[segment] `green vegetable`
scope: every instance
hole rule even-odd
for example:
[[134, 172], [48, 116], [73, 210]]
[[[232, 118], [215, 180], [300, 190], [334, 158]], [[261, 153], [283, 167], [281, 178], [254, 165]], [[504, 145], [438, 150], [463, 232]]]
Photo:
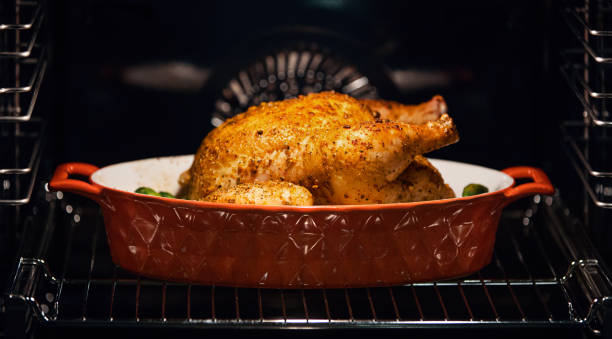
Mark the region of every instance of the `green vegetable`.
[[486, 193], [488, 192], [488, 188], [480, 184], [475, 183], [471, 183], [466, 186], [463, 190], [462, 195], [463, 197], [476, 195]]
[[134, 191], [137, 193], [144, 194], [148, 195], [159, 196], [161, 195], [154, 190], [148, 187], [140, 187]]
[[176, 197], [170, 193], [164, 191], [160, 191], [159, 194], [161, 197], [174, 198]]
[[151, 188], [147, 187], [140, 187], [134, 191], [137, 193], [155, 196], [170, 198], [176, 198], [175, 196], [170, 193], [163, 191], [158, 192]]

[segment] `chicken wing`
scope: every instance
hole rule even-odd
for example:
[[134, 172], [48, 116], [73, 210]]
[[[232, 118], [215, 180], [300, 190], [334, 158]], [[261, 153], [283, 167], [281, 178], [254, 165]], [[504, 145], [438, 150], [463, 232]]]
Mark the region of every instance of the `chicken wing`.
[[360, 101], [370, 108], [372, 111], [382, 119], [386, 119], [413, 124], [421, 124], [439, 119], [442, 114], [447, 113], [447, 107], [446, 103], [442, 97], [436, 94], [430, 101], [415, 105], [407, 105], [392, 101], [369, 99], [361, 99]]

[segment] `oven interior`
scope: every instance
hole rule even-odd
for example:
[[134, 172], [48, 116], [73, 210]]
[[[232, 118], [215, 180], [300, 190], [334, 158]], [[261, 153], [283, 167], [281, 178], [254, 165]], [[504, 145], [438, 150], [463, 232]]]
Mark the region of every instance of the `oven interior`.
[[[125, 330], [161, 336], [177, 329], [188, 335], [223, 333], [277, 335], [281, 333], [333, 335], [342, 332], [442, 335], [446, 334], [514, 336], [526, 331], [563, 336], [610, 335], [609, 302], [611, 283], [605, 262], [612, 259], [610, 224], [612, 220], [610, 138], [612, 121], [607, 110], [607, 72], [612, 60], [606, 44], [612, 35], [610, 1], [525, 2], [479, 1], [465, 4], [446, 1], [420, 3], [360, 1], [241, 2], [231, 1], [208, 3], [152, 1], [71, 1], [61, 2], [0, 0], [0, 150], [0, 246], [3, 295], [0, 316], [4, 335], [19, 337], [79, 333], [96, 334]], [[50, 191], [47, 184], [54, 168], [64, 161], [81, 161], [101, 166], [139, 158], [193, 153], [206, 133], [226, 119], [256, 103], [330, 89], [361, 97], [381, 98], [416, 103], [442, 93], [459, 128], [461, 141], [430, 156], [472, 163], [499, 169], [524, 164], [542, 167], [558, 190], [553, 196], [535, 196], [512, 204], [503, 212], [492, 263], [476, 275], [450, 281], [361, 289], [270, 290], [191, 285], [147, 279], [121, 270], [110, 259], [102, 216], [96, 204], [72, 194]]]

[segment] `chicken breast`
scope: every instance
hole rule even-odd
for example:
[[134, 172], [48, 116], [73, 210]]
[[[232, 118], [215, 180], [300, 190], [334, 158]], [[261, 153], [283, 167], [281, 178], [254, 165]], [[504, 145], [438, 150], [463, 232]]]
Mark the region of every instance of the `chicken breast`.
[[181, 176], [181, 183], [187, 185], [188, 199], [202, 199], [216, 190], [246, 183], [262, 183], [270, 181], [285, 181], [305, 187], [312, 193], [315, 203], [344, 204], [383, 202], [398, 202], [391, 199], [379, 199], [380, 192], [390, 185], [402, 185], [398, 178], [409, 166], [416, 156], [458, 141], [458, 134], [452, 119], [446, 114], [440, 115], [438, 119], [418, 125], [375, 118], [376, 114], [369, 107], [358, 100], [346, 95], [333, 92], [324, 92], [282, 101], [265, 103], [249, 108], [246, 112], [229, 119], [205, 137], [195, 157], [192, 168]]

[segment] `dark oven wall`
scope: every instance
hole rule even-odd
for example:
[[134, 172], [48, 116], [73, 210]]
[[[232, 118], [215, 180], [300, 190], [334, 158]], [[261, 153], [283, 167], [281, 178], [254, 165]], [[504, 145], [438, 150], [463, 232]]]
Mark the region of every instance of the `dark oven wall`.
[[342, 60], [358, 65], [368, 74], [380, 97], [414, 103], [426, 100], [435, 94], [443, 94], [459, 129], [462, 141], [430, 155], [500, 168], [524, 164], [542, 166], [557, 183], [563, 175], [553, 168], [558, 156], [558, 121], [563, 120], [568, 95], [559, 78], [555, 51], [562, 36], [555, 2], [540, 1], [477, 1], [473, 2], [435, 1], [407, 2], [347, 1], [224, 1], [214, 2], [130, 0], [126, 1], [90, 0], [53, 3], [50, 9], [52, 19], [53, 63], [48, 86], [51, 99], [54, 162], [81, 161], [102, 165], [139, 158], [195, 152], [201, 140], [212, 127], [210, 122], [216, 100], [231, 77], [269, 46], [287, 46], [302, 40], [336, 49]]
[[[560, 122], [579, 119], [581, 111], [560, 73], [560, 51], [576, 44], [561, 19], [561, 1], [347, 1], [339, 0], [267, 1], [67, 0], [47, 3], [50, 64], [37, 107], [49, 125], [39, 183], [44, 184], [58, 164], [70, 161], [87, 162], [99, 166], [148, 157], [194, 153], [204, 136], [225, 118], [261, 101], [280, 99], [312, 91], [336, 89], [358, 97], [376, 97], [417, 104], [437, 94], [443, 95], [460, 132], [461, 141], [428, 155], [496, 168], [525, 165], [541, 167], [561, 193], [553, 198], [522, 199], [506, 210], [499, 227], [494, 262], [478, 274], [479, 280], [468, 278], [440, 287], [459, 298], [457, 307], [466, 306], [470, 325], [460, 333], [447, 329], [452, 336], [472, 337], [474, 328], [487, 325], [497, 335], [502, 325], [505, 337], [527, 331], [572, 337], [593, 323], [581, 318], [596, 301], [575, 300], [594, 286], [609, 286], [606, 277], [587, 286], [572, 282], [600, 274], [598, 261], [567, 280], [559, 278], [580, 259], [596, 257], [572, 215], [581, 213], [582, 188], [561, 148]], [[91, 326], [108, 327], [93, 336], [117, 335], [122, 326], [138, 326], [130, 335], [149, 326], [170, 325], [200, 334], [191, 324], [213, 329], [229, 308], [228, 328], [248, 318], [249, 297], [238, 300], [238, 289], [195, 287], [194, 304], [203, 309], [209, 304], [198, 299], [197, 290], [211, 300], [211, 315], [198, 314], [191, 323], [191, 286], [171, 286], [167, 291], [187, 291], [187, 321], [183, 323], [184, 298], [166, 296], [166, 282], [155, 281], [141, 291], [141, 278], [130, 277], [118, 284], [117, 268], [111, 259], [99, 209], [94, 203], [58, 192], [44, 193], [31, 209], [15, 210], [15, 216], [25, 215], [35, 242], [24, 241], [20, 256], [44, 259], [61, 283], [56, 295], [53, 286], [26, 283], [42, 299], [60, 306], [57, 319], [42, 322], [39, 337], [58, 336], [68, 324], [75, 335], [90, 334]], [[429, 297], [423, 305], [434, 306], [440, 303], [442, 316], [422, 312], [414, 285], [402, 287], [404, 302], [414, 299], [419, 319], [431, 327], [418, 329], [418, 333], [431, 330], [450, 318], [436, 283], [416, 288]], [[591, 223], [583, 219], [605, 258], [612, 258], [605, 222]], [[485, 309], [485, 316], [473, 315], [462, 288], [464, 280], [473, 282], [465, 289], [479, 292], [473, 304]], [[347, 289], [336, 306], [347, 305], [347, 324], [361, 326], [355, 322]], [[287, 319], [284, 292], [275, 291], [281, 301], [270, 308]], [[361, 306], [375, 318], [377, 311], [369, 291]], [[391, 288], [387, 289], [397, 320], [414, 318], [400, 314]], [[318, 54], [323, 61], [310, 75], [310, 68], [300, 69], [302, 60], [312, 67]], [[41, 211], [35, 219], [37, 205], [43, 205], [51, 211], [43, 223]], [[308, 304], [304, 296], [296, 309], [308, 318]], [[166, 317], [166, 305], [175, 305], [181, 315]], [[329, 310], [326, 292], [321, 293], [330, 323], [334, 317]], [[22, 324], [21, 302], [13, 312]], [[264, 311], [259, 295], [259, 316], [263, 325]], [[162, 337], [167, 328], [146, 333]], [[41, 260], [23, 266], [42, 267]], [[392, 335], [406, 335], [400, 326]], [[517, 265], [506, 272], [503, 266], [508, 263]], [[40, 279], [54, 285], [50, 275]], [[161, 310], [157, 319], [157, 295]]]

